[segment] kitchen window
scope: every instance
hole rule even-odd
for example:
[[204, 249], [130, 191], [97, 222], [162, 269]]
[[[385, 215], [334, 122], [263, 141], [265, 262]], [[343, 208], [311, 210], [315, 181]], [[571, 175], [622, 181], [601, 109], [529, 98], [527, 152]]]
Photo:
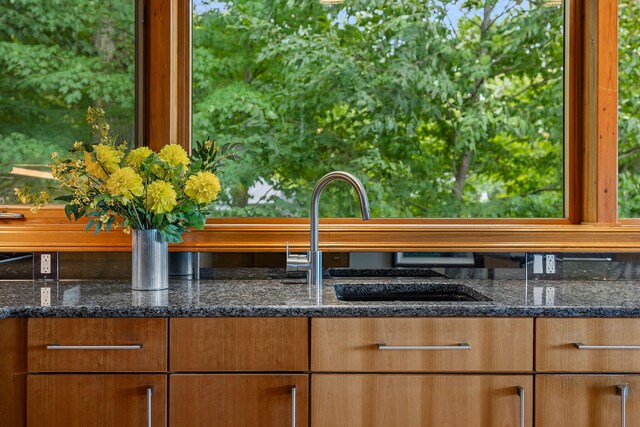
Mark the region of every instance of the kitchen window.
[[[538, 249], [583, 251], [596, 250], [632, 250], [640, 237], [640, 228], [631, 222], [617, 221], [615, 100], [617, 63], [616, 50], [617, 2], [610, 0], [595, 2], [568, 0], [564, 4], [567, 27], [565, 74], [564, 141], [563, 208], [552, 208], [565, 214], [548, 218], [385, 218], [363, 223], [357, 218], [327, 219], [321, 222], [321, 245], [323, 250], [379, 250], [392, 251], [416, 249], [477, 251]], [[147, 0], [145, 59], [145, 109], [144, 119], [145, 139], [152, 148], [171, 142], [188, 146], [191, 140], [190, 113], [191, 81], [190, 41], [191, 23], [199, 23], [187, 1]], [[308, 246], [308, 220], [304, 218], [282, 218], [212, 218], [204, 231], [186, 234], [182, 250], [246, 251], [282, 251], [288, 239], [295, 250]], [[82, 225], [56, 225], [52, 235], [65, 236], [61, 229], [73, 236], [75, 241], [64, 248], [88, 248], [94, 250], [127, 250], [129, 241], [115, 232], [98, 238], [83, 237]], [[42, 238], [24, 241], [25, 234], [9, 233], [5, 248], [41, 246]], [[27, 230], [35, 222], [52, 227], [47, 215], [29, 216], [21, 226]], [[194, 139], [205, 137], [196, 133], [200, 126], [197, 109], [194, 119]], [[331, 161], [318, 164], [319, 175], [331, 168]], [[546, 2], [548, 10], [558, 10], [557, 2]], [[202, 65], [196, 59], [193, 63], [193, 69]], [[199, 94], [193, 93], [196, 107]], [[250, 157], [261, 153], [249, 152]], [[341, 201], [349, 197], [342, 194]]]

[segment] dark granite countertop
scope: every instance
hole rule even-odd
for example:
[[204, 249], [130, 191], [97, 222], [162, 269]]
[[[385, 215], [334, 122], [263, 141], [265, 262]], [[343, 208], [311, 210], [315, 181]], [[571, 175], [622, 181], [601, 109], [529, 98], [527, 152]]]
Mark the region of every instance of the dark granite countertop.
[[[130, 284], [123, 281], [64, 281], [60, 282], [0, 281], [0, 318], [7, 317], [209, 317], [232, 316], [312, 316], [327, 317], [350, 316], [417, 316], [578, 317], [640, 317], [640, 281], [551, 281], [497, 280], [423, 278], [339, 278], [325, 279], [321, 302], [302, 280], [297, 278], [275, 278], [264, 280], [211, 279], [194, 281], [172, 281], [168, 291], [143, 292], [131, 290]], [[388, 287], [429, 283], [445, 286], [462, 284], [487, 297], [489, 301], [459, 302], [347, 302], [336, 299], [333, 284], [358, 284], [359, 283]], [[51, 287], [51, 306], [41, 306], [41, 291], [43, 287]]]

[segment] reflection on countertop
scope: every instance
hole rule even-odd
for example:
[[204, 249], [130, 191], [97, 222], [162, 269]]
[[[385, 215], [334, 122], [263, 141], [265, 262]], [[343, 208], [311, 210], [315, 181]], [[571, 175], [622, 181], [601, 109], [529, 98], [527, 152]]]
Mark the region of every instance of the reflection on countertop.
[[[317, 304], [304, 281], [296, 277], [263, 279], [211, 279], [195, 281], [173, 281], [168, 291], [134, 292], [127, 281], [75, 281], [47, 282], [21, 281], [0, 281], [0, 317], [196, 317], [239, 316], [423, 316], [574, 317], [640, 317], [640, 281], [547, 281], [505, 280], [386, 277], [352, 278], [348, 277], [331, 278], [325, 281], [321, 303]], [[389, 285], [429, 283], [436, 284], [462, 284], [488, 297], [490, 301], [459, 302], [339, 301], [334, 293], [334, 284], [364, 283], [383, 286]], [[51, 306], [41, 306], [42, 288], [51, 288]]]

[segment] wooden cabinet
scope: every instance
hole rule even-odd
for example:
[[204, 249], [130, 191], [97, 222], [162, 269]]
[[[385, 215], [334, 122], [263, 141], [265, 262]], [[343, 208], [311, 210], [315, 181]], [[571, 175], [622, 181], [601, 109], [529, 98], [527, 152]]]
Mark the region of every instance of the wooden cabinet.
[[[599, 318], [581, 319], [548, 319], [536, 319], [536, 370], [535, 415], [537, 427], [556, 427], [564, 426], [597, 427], [633, 425], [640, 425], [640, 376], [620, 374], [640, 372], [640, 319], [603, 319]], [[615, 373], [618, 375], [601, 375], [606, 373]]]
[[[189, 427], [212, 426], [222, 427], [255, 426], [265, 427], [288, 426], [306, 427], [308, 423], [308, 374], [290, 375], [228, 374], [173, 374], [170, 383], [171, 392], [170, 401], [171, 427]], [[296, 422], [292, 422], [294, 415]]]
[[48, 318], [28, 320], [28, 348], [27, 353], [29, 374], [27, 380], [27, 427], [103, 427], [112, 426], [143, 427], [163, 427], [167, 425], [167, 355], [168, 319], [79, 319]]
[[349, 426], [353, 427], [412, 426], [474, 426], [483, 427], [506, 426], [532, 426], [533, 400], [533, 319], [463, 318], [313, 318], [312, 323], [312, 379], [311, 424], [315, 427]]
[[547, 318], [536, 320], [536, 371], [541, 372], [608, 372], [615, 373], [640, 372], [640, 319], [616, 318], [576, 318], [562, 319]]
[[[585, 427], [607, 427], [634, 426], [640, 425], [640, 376], [582, 375], [536, 375], [535, 410], [536, 427], [564, 427], [568, 426]], [[625, 386], [627, 390], [625, 398], [619, 386]], [[623, 417], [627, 419], [623, 424]]]
[[165, 372], [167, 368], [167, 319], [90, 318], [86, 319], [58, 318], [30, 318], [28, 322], [28, 372]]
[[172, 371], [187, 372], [220, 371], [307, 371], [309, 363], [309, 335], [307, 318], [183, 318], [171, 319], [170, 347]]
[[[404, 375], [350, 374], [314, 374], [312, 378], [312, 426], [317, 427], [334, 427], [338, 426], [361, 427], [383, 427], [392, 426], [413, 427], [436, 426], [475, 426], [484, 427], [532, 425], [532, 377], [528, 375], [424, 375], [408, 374]], [[522, 387], [524, 394], [518, 392], [518, 387]]]
[[27, 381], [28, 393], [27, 403], [28, 419], [28, 427], [111, 427], [116, 426], [139, 427], [157, 427], [166, 426], [166, 375], [158, 374], [103, 374], [99, 375], [81, 374], [30, 374]]
[[313, 318], [312, 323], [312, 371], [319, 372], [531, 372], [533, 367], [533, 319], [528, 318]]
[[200, 319], [189, 318], [185, 319], [170, 319], [170, 390], [169, 407], [171, 427], [196, 427], [212, 425], [223, 427], [250, 426], [268, 427], [273, 426], [291, 426], [304, 427], [308, 425], [309, 390], [309, 320], [305, 318], [210, 318]]
[[0, 319], [0, 427], [24, 427], [26, 420], [26, 406], [25, 402], [26, 394], [27, 348], [27, 320], [19, 318], [10, 318], [8, 319]]

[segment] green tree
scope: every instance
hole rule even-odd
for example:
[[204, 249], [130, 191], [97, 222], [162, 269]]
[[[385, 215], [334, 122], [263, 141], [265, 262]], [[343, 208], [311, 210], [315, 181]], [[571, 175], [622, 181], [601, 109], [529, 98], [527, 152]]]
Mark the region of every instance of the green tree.
[[[307, 205], [313, 184], [325, 172], [336, 169], [353, 171], [365, 181], [375, 216], [465, 217], [470, 216], [562, 216], [562, 95], [563, 15], [560, 7], [549, 7], [545, 1], [494, 1], [355, 0], [329, 8], [314, 1], [244, 1], [196, 15], [194, 31], [194, 136], [199, 139], [209, 134], [223, 142], [243, 142], [246, 154], [223, 178], [229, 191], [229, 215], [308, 215]], [[324, 215], [354, 215], [357, 211], [355, 198], [343, 195], [345, 187], [331, 186], [323, 197]], [[260, 206], [248, 203], [248, 189], [260, 179], [274, 189]]]
[[15, 164], [47, 164], [52, 152], [70, 149], [73, 141], [92, 137], [85, 120], [87, 106], [100, 106], [108, 111], [114, 131], [129, 141], [133, 141], [134, 108], [134, 0], [49, 0], [45, 2], [34, 0], [0, 0], [0, 67], [3, 71], [0, 81], [0, 196], [7, 203], [13, 201], [13, 187], [34, 183], [34, 179], [18, 178], [7, 175]]

